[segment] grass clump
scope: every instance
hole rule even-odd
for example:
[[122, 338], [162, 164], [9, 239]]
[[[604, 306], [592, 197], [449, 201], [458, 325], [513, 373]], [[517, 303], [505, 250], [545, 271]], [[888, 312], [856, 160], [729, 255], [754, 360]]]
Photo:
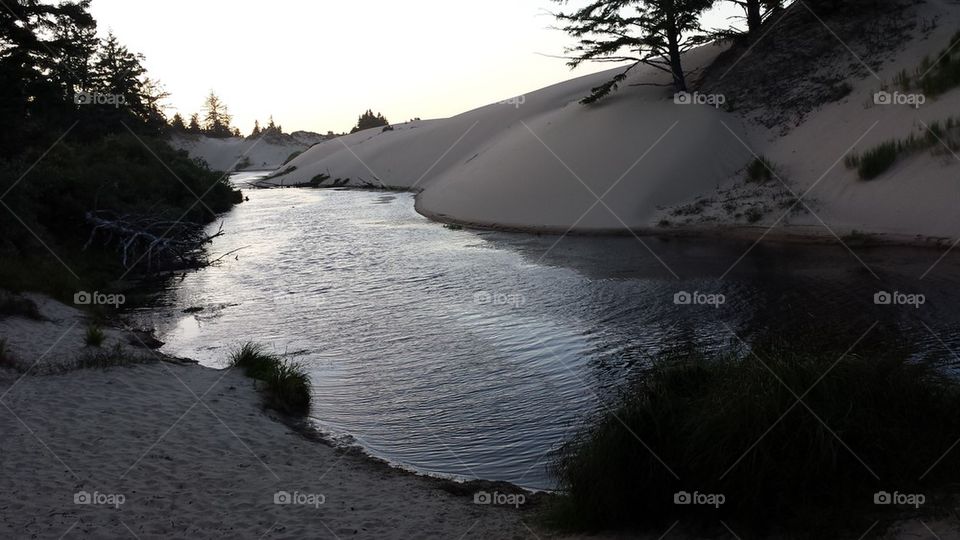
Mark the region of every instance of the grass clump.
[[847, 167], [856, 169], [860, 178], [864, 180], [869, 180], [873, 179], [887, 171], [894, 163], [897, 159], [900, 152], [900, 147], [897, 142], [889, 141], [868, 150], [861, 155], [853, 154], [849, 155], [846, 160]]
[[[926, 493], [928, 504], [934, 494], [960, 479], [960, 453], [947, 453], [960, 431], [960, 388], [929, 365], [906, 360], [904, 356], [840, 356], [822, 352], [807, 354], [786, 347], [766, 346], [751, 353], [675, 353], [659, 359], [647, 375], [559, 453], [555, 466], [563, 494], [552, 510], [556, 526], [578, 529], [658, 527], [679, 520], [716, 524], [718, 519], [729, 520], [736, 530], [762, 531], [781, 526], [809, 531], [811, 521], [822, 529], [866, 528], [880, 511], [897, 511], [895, 506], [874, 506], [875, 492]], [[722, 494], [726, 501], [720, 506], [674, 504], [676, 492]]]
[[905, 69], [894, 75], [893, 84], [905, 92], [915, 90], [930, 98], [938, 96], [960, 85], [960, 34], [960, 30], [952, 36], [946, 47], [934, 56], [927, 55], [915, 69], [911, 72]]
[[747, 167], [746, 173], [747, 175], [746, 181], [750, 183], [765, 183], [774, 177], [773, 169], [773, 165], [765, 156], [759, 156], [752, 161]]
[[309, 378], [302, 365], [285, 360], [276, 355], [267, 352], [263, 345], [247, 342], [231, 355], [230, 366], [243, 370], [246, 376], [263, 382], [267, 396], [267, 405], [288, 415], [302, 416], [308, 412], [311, 398]]
[[106, 338], [104, 331], [98, 325], [92, 325], [87, 328], [84, 339], [87, 346], [92, 347], [99, 347], [102, 345]]
[[871, 180], [886, 172], [899, 158], [929, 150], [935, 155], [939, 153], [951, 153], [960, 151], [960, 118], [950, 117], [943, 122], [937, 121], [919, 127], [917, 131], [913, 132], [904, 139], [893, 140], [882, 143], [868, 150], [862, 154], [851, 153], [845, 159], [845, 163], [848, 168], [857, 170], [859, 177], [863, 180]]
[[8, 349], [8, 344], [6, 338], [0, 338], [0, 367], [7, 367], [16, 368], [15, 363], [12, 358]]

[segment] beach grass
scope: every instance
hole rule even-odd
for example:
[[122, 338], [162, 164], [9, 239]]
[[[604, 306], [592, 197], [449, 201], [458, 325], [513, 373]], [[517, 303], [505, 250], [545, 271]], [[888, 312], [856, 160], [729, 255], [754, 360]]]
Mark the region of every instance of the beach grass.
[[105, 333], [103, 331], [98, 325], [92, 325], [87, 328], [84, 339], [85, 343], [88, 347], [100, 347], [106, 339]]
[[[924, 494], [928, 503], [960, 479], [960, 452], [948, 452], [960, 431], [960, 386], [931, 366], [895, 355], [866, 356], [800, 352], [791, 347], [766, 347], [753, 353], [672, 353], [657, 360], [649, 372], [560, 450], [554, 466], [561, 483], [561, 494], [548, 516], [554, 526], [571, 529], [655, 529], [678, 520], [716, 525], [721, 518], [739, 531], [806, 530], [815, 533], [869, 525], [877, 513], [888, 516], [893, 507], [874, 504], [877, 492]], [[723, 495], [723, 505], [676, 504], [683, 493]]]
[[268, 406], [286, 414], [294, 416], [302, 416], [308, 412], [311, 398], [309, 377], [302, 365], [282, 358], [266, 351], [264, 345], [246, 342], [230, 356], [230, 365], [243, 371], [246, 376], [263, 382]]
[[774, 170], [773, 165], [765, 156], [759, 156], [752, 161], [748, 166], [746, 171], [747, 175], [747, 182], [752, 183], [764, 183], [772, 179], [774, 175]]

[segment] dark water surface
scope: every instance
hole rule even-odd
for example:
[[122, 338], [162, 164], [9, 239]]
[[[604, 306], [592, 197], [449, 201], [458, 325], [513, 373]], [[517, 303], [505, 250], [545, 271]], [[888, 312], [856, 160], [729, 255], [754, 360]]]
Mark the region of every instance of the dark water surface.
[[[208, 365], [221, 366], [231, 350], [245, 341], [259, 341], [306, 364], [313, 380], [314, 401], [311, 415], [320, 427], [390, 461], [419, 471], [461, 477], [505, 480], [536, 489], [554, 486], [548, 467], [552, 451], [659, 352], [677, 342], [691, 339], [707, 347], [749, 341], [758, 331], [786, 336], [800, 327], [853, 343], [872, 327], [863, 342], [907, 341], [912, 351], [930, 352], [949, 366], [956, 360], [949, 349], [958, 350], [958, 258], [951, 255], [932, 268], [942, 253], [918, 249], [855, 249], [860, 261], [841, 246], [782, 246], [708, 240], [668, 240], [624, 238], [559, 237], [448, 230], [414, 213], [412, 195], [358, 191], [285, 189], [245, 191], [251, 199], [225, 216], [225, 235], [211, 247], [214, 255], [243, 247], [220, 266], [189, 274], [158, 295], [154, 307], [137, 313], [141, 323], [155, 326], [168, 353], [195, 358]], [[880, 291], [926, 295], [920, 307], [875, 304], [874, 295]], [[704, 301], [724, 299], [723, 305], [677, 305], [674, 296], [685, 291]]]

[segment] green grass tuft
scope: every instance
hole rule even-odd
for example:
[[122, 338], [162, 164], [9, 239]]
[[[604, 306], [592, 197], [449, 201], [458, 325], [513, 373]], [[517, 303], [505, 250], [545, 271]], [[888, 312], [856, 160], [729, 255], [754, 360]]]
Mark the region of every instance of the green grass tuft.
[[886, 142], [875, 147], [865, 152], [858, 159], [856, 165], [860, 178], [864, 180], [869, 180], [873, 179], [887, 171], [894, 163], [897, 159], [898, 153], [898, 144], [894, 142]]
[[290, 362], [266, 351], [263, 345], [247, 342], [231, 355], [230, 366], [244, 370], [244, 375], [264, 382], [267, 396], [267, 405], [288, 415], [302, 416], [308, 412], [311, 399], [310, 383], [308, 375], [301, 364]]
[[746, 173], [747, 175], [746, 181], [750, 183], [764, 183], [774, 178], [774, 168], [772, 163], [764, 156], [759, 156], [752, 161], [747, 167]]
[[92, 325], [87, 328], [85, 336], [85, 344], [90, 347], [100, 347], [106, 339], [105, 333], [103, 331], [99, 326]]

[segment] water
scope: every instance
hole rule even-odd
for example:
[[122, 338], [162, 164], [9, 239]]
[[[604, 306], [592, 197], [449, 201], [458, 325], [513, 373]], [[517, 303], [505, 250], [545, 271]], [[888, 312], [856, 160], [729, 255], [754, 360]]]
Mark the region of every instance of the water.
[[[226, 235], [212, 244], [213, 255], [238, 250], [217, 266], [183, 276], [156, 297], [155, 307], [139, 312], [140, 323], [156, 327], [165, 351], [220, 368], [231, 350], [252, 339], [305, 363], [313, 381], [312, 417], [322, 429], [393, 463], [422, 472], [458, 477], [506, 480], [531, 488], [548, 489], [555, 485], [548, 468], [554, 450], [632, 378], [640, 376], [652, 356], [680, 340], [695, 340], [707, 347], [735, 343], [763, 331], [787, 334], [798, 327], [819, 329], [851, 344], [877, 322], [863, 342], [908, 340], [913, 350], [935, 353], [952, 367], [960, 338], [956, 335], [958, 259], [950, 255], [920, 280], [942, 254], [926, 249], [858, 249], [862, 264], [843, 247], [760, 245], [748, 251], [752, 243], [644, 238], [649, 250], [635, 238], [558, 237], [448, 230], [414, 213], [412, 195], [359, 190], [245, 190], [250, 199], [224, 217]], [[921, 307], [875, 306], [873, 295], [881, 290], [926, 294]], [[674, 304], [674, 295], [682, 291], [725, 296], [721, 306]]]

